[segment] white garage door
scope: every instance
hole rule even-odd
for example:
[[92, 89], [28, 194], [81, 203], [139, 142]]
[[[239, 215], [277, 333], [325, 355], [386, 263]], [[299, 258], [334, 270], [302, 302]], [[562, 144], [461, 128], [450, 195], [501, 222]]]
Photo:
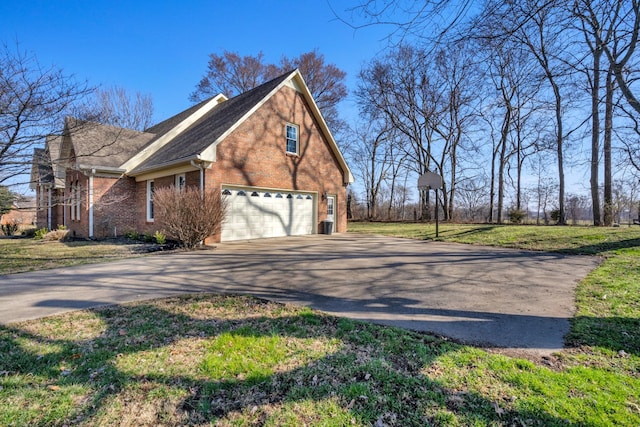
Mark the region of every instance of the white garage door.
[[314, 212], [314, 196], [310, 193], [279, 191], [270, 191], [247, 188], [240, 189], [234, 188], [223, 188], [223, 196], [227, 202], [227, 216], [222, 225], [221, 241], [227, 241], [310, 234], [314, 232], [315, 217]]

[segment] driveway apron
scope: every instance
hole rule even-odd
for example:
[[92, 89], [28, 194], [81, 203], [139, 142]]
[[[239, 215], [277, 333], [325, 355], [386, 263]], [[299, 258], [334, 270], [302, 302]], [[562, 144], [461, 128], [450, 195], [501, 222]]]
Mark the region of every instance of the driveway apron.
[[275, 301], [305, 305], [337, 315], [438, 334], [471, 344], [548, 353], [563, 349], [563, 336], [569, 331], [569, 320], [574, 314], [575, 285], [599, 263], [599, 257], [575, 256], [354, 234], [350, 233], [225, 243], [208, 250], [162, 254], [114, 262], [0, 276], [0, 325], [56, 314], [64, 311], [193, 292], [210, 292], [232, 294], [248, 294]]

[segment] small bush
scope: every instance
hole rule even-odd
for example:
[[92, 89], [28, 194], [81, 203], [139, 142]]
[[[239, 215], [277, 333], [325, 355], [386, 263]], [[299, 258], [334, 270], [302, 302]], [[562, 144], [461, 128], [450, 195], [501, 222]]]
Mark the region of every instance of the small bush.
[[37, 230], [36, 230], [34, 234], [34, 239], [38, 240], [42, 240], [47, 233], [48, 233], [48, 229], [46, 228], [41, 228]]
[[57, 230], [66, 230], [69, 228], [65, 225], [58, 224], [57, 226]]
[[524, 220], [526, 218], [527, 214], [524, 210], [518, 209], [513, 209], [508, 212], [509, 221], [514, 224], [521, 224]]
[[0, 225], [0, 229], [4, 235], [9, 236], [13, 236], [17, 232], [19, 228], [19, 224], [14, 222], [7, 222], [9, 223]]
[[153, 235], [150, 233], [145, 233], [141, 238], [142, 241], [146, 243], [153, 243], [154, 241], [154, 235]]
[[68, 239], [69, 235], [69, 230], [55, 230], [45, 234], [42, 239], [45, 241], [65, 241]]
[[163, 232], [159, 231], [156, 231], [154, 235], [154, 240], [155, 238], [156, 243], [162, 245], [166, 243], [166, 236]]
[[177, 191], [174, 186], [170, 186], [156, 189], [154, 193], [154, 204], [157, 222], [165, 231], [168, 237], [178, 241], [180, 245], [188, 249], [196, 248], [208, 237], [218, 232], [226, 214], [226, 204], [219, 189], [208, 190], [203, 193], [197, 188], [189, 187]]
[[128, 231], [124, 233], [124, 237], [131, 240], [139, 240], [140, 238], [140, 236], [138, 232], [136, 231]]
[[557, 223], [560, 222], [560, 211], [559, 209], [555, 209], [550, 212], [550, 216], [551, 220]]

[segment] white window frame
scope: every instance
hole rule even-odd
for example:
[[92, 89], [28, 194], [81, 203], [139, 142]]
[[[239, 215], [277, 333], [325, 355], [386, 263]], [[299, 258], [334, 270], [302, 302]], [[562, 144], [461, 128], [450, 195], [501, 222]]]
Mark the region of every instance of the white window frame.
[[146, 222], [154, 222], [154, 217], [155, 215], [153, 201], [153, 194], [155, 187], [154, 180], [147, 180], [146, 199]]
[[78, 180], [76, 180], [76, 194], [77, 198], [76, 203], [76, 220], [80, 221], [81, 219], [81, 211], [82, 195], [82, 191]]
[[[285, 127], [285, 149], [287, 154], [299, 155], [300, 139], [300, 129], [298, 125], [287, 123]], [[289, 137], [289, 128], [295, 129], [296, 135], [295, 139]], [[295, 151], [289, 151], [289, 142], [294, 140], [295, 144]]]
[[175, 175], [175, 188], [178, 190], [183, 190], [186, 186], [186, 176], [184, 173], [182, 174]]
[[68, 197], [68, 201], [70, 212], [70, 217], [71, 221], [75, 221], [76, 217], [75, 216], [75, 194], [76, 190], [75, 187], [75, 183], [72, 181], [70, 185], [70, 191]]

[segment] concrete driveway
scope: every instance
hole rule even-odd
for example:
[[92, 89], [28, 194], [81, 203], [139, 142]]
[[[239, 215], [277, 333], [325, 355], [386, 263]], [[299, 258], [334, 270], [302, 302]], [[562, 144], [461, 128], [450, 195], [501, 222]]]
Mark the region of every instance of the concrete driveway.
[[82, 308], [194, 292], [249, 294], [276, 301], [307, 305], [333, 314], [444, 335], [467, 343], [547, 353], [560, 350], [574, 310], [574, 292], [577, 282], [598, 265], [599, 257], [572, 256], [354, 234], [324, 235], [220, 244], [216, 249], [185, 253], [169, 253], [108, 263], [0, 276], [0, 325]]

